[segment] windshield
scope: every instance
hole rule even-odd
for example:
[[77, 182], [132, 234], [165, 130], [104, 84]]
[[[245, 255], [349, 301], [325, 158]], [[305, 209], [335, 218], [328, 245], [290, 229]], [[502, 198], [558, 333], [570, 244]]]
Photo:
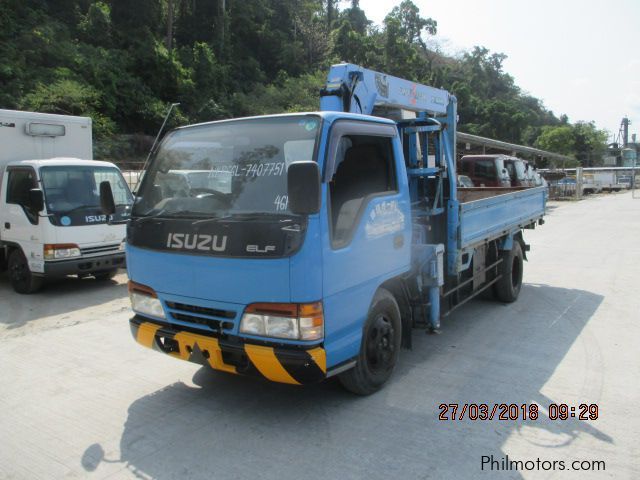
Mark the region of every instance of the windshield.
[[116, 168], [108, 167], [76, 166], [54, 166], [41, 168], [41, 178], [45, 195], [48, 213], [66, 213], [85, 208], [96, 208], [100, 207], [99, 186], [102, 181], [109, 181], [116, 205], [130, 205], [132, 201], [132, 196], [120, 173]]
[[117, 209], [116, 214], [117, 220], [125, 220], [128, 216], [128, 211], [133, 201], [132, 195], [119, 170], [113, 167], [73, 166], [48, 166], [42, 167], [40, 173], [46, 206], [52, 223], [62, 226], [72, 226], [106, 222], [106, 217], [102, 214], [100, 206], [99, 187], [101, 182], [106, 181], [110, 182]]
[[250, 119], [187, 127], [171, 133], [163, 142], [148, 173], [145, 177], [134, 208], [134, 216], [163, 215], [171, 217], [216, 217], [250, 213], [289, 214], [287, 191], [287, 168], [293, 161], [314, 160], [320, 124], [319, 117], [307, 115]]

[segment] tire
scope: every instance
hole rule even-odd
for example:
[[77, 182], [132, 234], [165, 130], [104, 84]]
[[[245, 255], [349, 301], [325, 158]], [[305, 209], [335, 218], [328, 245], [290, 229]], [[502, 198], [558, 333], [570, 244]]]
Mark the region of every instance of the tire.
[[116, 276], [118, 272], [117, 269], [112, 270], [93, 273], [93, 275], [97, 281], [107, 281], [112, 279]]
[[34, 293], [42, 287], [43, 281], [42, 277], [35, 276], [30, 270], [27, 260], [22, 251], [18, 249], [12, 251], [9, 256], [8, 265], [9, 277], [13, 288], [17, 293], [24, 294], [29, 294]]
[[517, 300], [522, 286], [523, 264], [523, 256], [521, 244], [518, 240], [514, 240], [513, 246], [511, 250], [503, 254], [503, 261], [500, 265], [501, 278], [495, 283], [495, 294], [500, 301], [507, 303], [511, 303]]
[[379, 289], [374, 296], [363, 330], [361, 346], [356, 365], [351, 369], [343, 373], [339, 377], [340, 382], [346, 390], [359, 395], [369, 395], [379, 390], [391, 376], [398, 359], [401, 344], [402, 326], [400, 311], [397, 302], [391, 293], [384, 289]]

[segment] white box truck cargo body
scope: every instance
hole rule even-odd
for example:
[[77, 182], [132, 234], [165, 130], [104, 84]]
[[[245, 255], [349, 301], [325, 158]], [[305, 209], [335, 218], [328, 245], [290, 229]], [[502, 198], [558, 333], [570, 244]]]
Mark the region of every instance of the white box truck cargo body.
[[92, 120], [88, 117], [71, 116], [0, 109], [0, 144], [2, 148], [1, 158], [6, 160], [41, 159], [60, 157], [75, 157], [89, 160], [93, 159], [92, 128]]

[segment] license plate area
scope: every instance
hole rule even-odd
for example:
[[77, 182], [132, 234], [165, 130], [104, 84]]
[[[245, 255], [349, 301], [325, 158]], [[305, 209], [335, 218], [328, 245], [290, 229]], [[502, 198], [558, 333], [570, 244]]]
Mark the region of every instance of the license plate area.
[[178, 341], [173, 338], [162, 336], [156, 336], [156, 343], [163, 352], [167, 354], [176, 353], [180, 353], [180, 345]]

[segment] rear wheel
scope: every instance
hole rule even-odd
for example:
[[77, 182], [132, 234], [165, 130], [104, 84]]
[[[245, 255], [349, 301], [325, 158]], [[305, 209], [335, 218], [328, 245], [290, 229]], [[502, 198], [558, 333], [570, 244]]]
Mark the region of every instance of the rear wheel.
[[28, 294], [36, 292], [41, 288], [43, 281], [41, 277], [34, 276], [30, 269], [26, 258], [21, 250], [17, 249], [11, 252], [8, 262], [9, 277], [13, 288], [17, 293], [24, 294]]
[[511, 250], [503, 254], [503, 260], [500, 267], [501, 278], [495, 283], [495, 294], [500, 301], [507, 303], [512, 303], [517, 299], [521, 289], [522, 284], [523, 266], [523, 257], [522, 248], [519, 241], [514, 240], [513, 246]]
[[357, 360], [356, 366], [340, 375], [339, 380], [346, 389], [359, 395], [369, 395], [379, 390], [390, 377], [397, 362], [401, 343], [402, 328], [400, 312], [396, 301], [392, 294], [384, 289], [380, 289], [375, 295], [364, 326], [360, 351]]

